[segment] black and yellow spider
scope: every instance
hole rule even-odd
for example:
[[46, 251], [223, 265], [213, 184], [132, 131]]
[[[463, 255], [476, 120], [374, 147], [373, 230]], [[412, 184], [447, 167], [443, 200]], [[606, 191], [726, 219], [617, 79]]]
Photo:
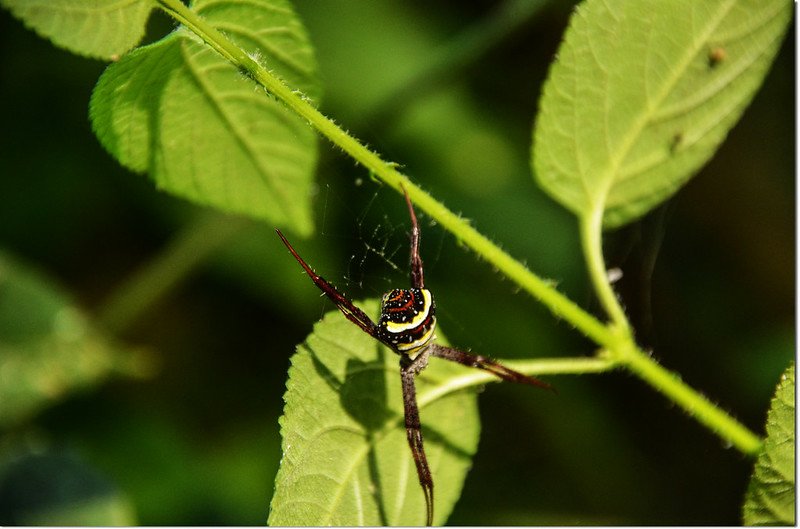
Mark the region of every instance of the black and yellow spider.
[[343, 295], [330, 283], [316, 273], [298, 254], [278, 228], [276, 232], [294, 257], [321, 291], [332, 300], [345, 316], [365, 332], [391, 349], [400, 356], [400, 371], [403, 395], [405, 424], [408, 440], [425, 497], [427, 510], [427, 525], [433, 525], [433, 481], [424, 450], [419, 413], [416, 400], [415, 377], [426, 367], [430, 355], [488, 371], [502, 379], [552, 389], [550, 385], [536, 378], [522, 374], [488, 358], [437, 344], [433, 340], [436, 322], [434, 301], [431, 292], [424, 287], [423, 264], [419, 254], [420, 232], [414, 210], [407, 193], [403, 189], [411, 220], [410, 278], [412, 286], [408, 289], [394, 289], [383, 296], [379, 321], [376, 325], [366, 314]]

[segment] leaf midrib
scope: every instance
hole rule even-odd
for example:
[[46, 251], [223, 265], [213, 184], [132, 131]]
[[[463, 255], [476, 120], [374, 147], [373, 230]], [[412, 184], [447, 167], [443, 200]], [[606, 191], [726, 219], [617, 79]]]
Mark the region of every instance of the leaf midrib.
[[[350, 482], [355, 471], [363, 462], [371, 449], [379, 444], [389, 433], [400, 427], [400, 423], [405, 419], [400, 415], [396, 418], [387, 420], [383, 426], [372, 436], [372, 444], [367, 443], [355, 453], [353, 460], [346, 473], [343, 485], [334, 497], [326, 516], [320, 525], [330, 525], [333, 515], [339, 503], [343, 497], [346, 486]], [[417, 400], [419, 409], [422, 410], [439, 400], [457, 391], [476, 385], [475, 381], [484, 378], [475, 376], [471, 375], [462, 375], [445, 379], [445, 384], [438, 384], [420, 393]], [[360, 367], [361, 371], [378, 370], [388, 372], [390, 371], [383, 363], [383, 367], [373, 366], [366, 368]], [[454, 385], [452, 381], [460, 381]], [[358, 516], [364, 516], [359, 511]], [[402, 494], [398, 499], [403, 500]]]
[[597, 209], [603, 209], [609, 193], [615, 182], [614, 178], [619, 172], [621, 166], [652, 117], [657, 114], [662, 102], [666, 99], [687, 69], [688, 65], [697, 54], [710, 35], [715, 31], [723, 19], [727, 16], [736, 0], [730, 0], [721, 6], [717, 17], [710, 18], [705, 30], [699, 33], [692, 46], [689, 46], [673, 72], [652, 101], [633, 123], [627, 134], [623, 136], [620, 148], [617, 149], [616, 155], [612, 154], [609, 158], [609, 165], [601, 174], [599, 181], [605, 184], [590, 200], [589, 207], [583, 214], [584, 218], [590, 218]]
[[[264, 175], [260, 179], [279, 199], [273, 201], [287, 219], [294, 219], [296, 215], [286, 206], [293, 202], [288, 191], [278, 184], [279, 179], [265, 166], [258, 156], [256, 147], [246, 140], [248, 135], [241, 131], [239, 126], [229, 118], [228, 113], [224, 111], [222, 100], [215, 95], [215, 90], [205, 81], [204, 76], [198, 71], [196, 62], [189, 60], [209, 51], [204, 48], [197, 48], [190, 53], [186, 46], [181, 46], [181, 53], [185, 67], [190, 76], [207, 99], [211, 107], [227, 128], [259, 175]], [[191, 47], [201, 46], [190, 40], [183, 42]], [[228, 66], [228, 63], [220, 63], [216, 67]]]

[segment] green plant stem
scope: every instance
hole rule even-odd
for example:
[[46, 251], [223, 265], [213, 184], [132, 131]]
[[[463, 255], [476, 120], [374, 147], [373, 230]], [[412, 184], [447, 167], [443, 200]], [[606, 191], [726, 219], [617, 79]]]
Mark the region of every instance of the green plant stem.
[[140, 316], [148, 310], [170, 290], [183, 280], [201, 263], [209, 256], [247, 226], [251, 225], [250, 221], [243, 218], [205, 212], [184, 227], [180, 234], [154, 259], [148, 263], [125, 282], [98, 310], [98, 321], [108, 330], [119, 333], [125, 330]]
[[581, 220], [580, 226], [581, 230], [581, 240], [584, 254], [586, 258], [589, 275], [599, 299], [617, 332], [621, 334], [630, 334], [629, 325], [627, 318], [609, 282], [602, 250], [602, 221], [604, 209], [601, 204], [592, 209], [591, 213]]
[[761, 439], [709, 401], [702, 395], [683, 382], [678, 375], [664, 368], [636, 345], [626, 316], [607, 278], [607, 273], [602, 251], [602, 219], [604, 207], [598, 206], [593, 209], [591, 214], [581, 221], [581, 239], [590, 277], [601, 303], [611, 319], [611, 325], [616, 336], [616, 344], [608, 350], [610, 355], [623, 366], [683, 408], [690, 415], [743, 452], [754, 455], [761, 449]]
[[[587, 357], [583, 358], [544, 358], [528, 360], [502, 360], [503, 364], [524, 374], [535, 376], [553, 374], [563, 375], [568, 374], [583, 374], [607, 372], [615, 368], [618, 364], [613, 359], [601, 357]], [[474, 369], [470, 369], [461, 375], [450, 377], [420, 395], [420, 403], [424, 405], [451, 393], [471, 387], [502, 381], [497, 376], [485, 371]]]
[[540, 278], [469, 225], [468, 221], [450, 211], [394, 168], [394, 164], [385, 162], [377, 155], [321, 113], [300, 94], [286, 85], [184, 5], [178, 0], [159, 0], [165, 10], [198, 34], [202, 39], [241, 69], [245, 70], [271, 94], [279, 99], [293, 111], [304, 118], [319, 132], [357, 161], [381, 181], [400, 192], [405, 189], [414, 203], [462, 242], [544, 304], [557, 316], [569, 321], [578, 330], [597, 343], [605, 345], [610, 342], [611, 337], [605, 326], [555, 289], [546, 281]]
[[291, 110], [308, 121], [311, 126], [363, 166], [380, 181], [400, 192], [405, 189], [415, 204], [463, 243], [547, 307], [553, 314], [566, 320], [580, 332], [606, 350], [612, 362], [618, 362], [684, 408], [692, 416], [745, 453], [754, 454], [762, 443], [758, 437], [650, 358], [635, 345], [627, 319], [607, 280], [601, 245], [602, 208], [582, 223], [582, 238], [589, 265], [589, 273], [612, 323], [606, 326], [555, 289], [550, 283], [536, 275], [477, 231], [464, 219], [450, 211], [376, 154], [321, 113], [299, 91], [293, 90], [178, 0], [158, 0], [163, 9], [196, 34], [220, 54], [249, 75]]
[[615, 355], [622, 365], [681, 407], [691, 416], [714, 432], [732, 446], [749, 455], [755, 456], [761, 451], [762, 439], [682, 381], [679, 375], [666, 369], [644, 352], [632, 345], [622, 350], [622, 354]]

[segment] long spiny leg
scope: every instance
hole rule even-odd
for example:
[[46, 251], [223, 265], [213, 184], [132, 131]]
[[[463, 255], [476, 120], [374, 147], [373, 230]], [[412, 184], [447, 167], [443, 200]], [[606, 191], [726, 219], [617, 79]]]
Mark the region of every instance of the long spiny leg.
[[431, 526], [433, 522], [433, 510], [434, 506], [433, 493], [433, 480], [424, 450], [419, 413], [416, 400], [415, 377], [425, 366], [427, 361], [427, 353], [423, 352], [416, 360], [412, 361], [405, 355], [401, 360], [401, 376], [403, 395], [405, 424], [408, 442], [414, 459], [420, 484], [424, 492], [427, 512], [426, 525]]
[[427, 347], [431, 355], [458, 363], [470, 367], [482, 369], [492, 373], [502, 379], [507, 381], [532, 385], [553, 391], [556, 391], [551, 385], [534, 377], [528, 376], [511, 369], [495, 361], [480, 355], [475, 355], [459, 350], [437, 344], [432, 344]]
[[411, 279], [412, 287], [421, 289], [424, 288], [423, 263], [420, 257], [419, 253], [420, 231], [414, 209], [405, 188], [401, 185], [408, 208], [411, 221], [411, 236], [410, 253]]
[[279, 229], [276, 229], [276, 232], [290, 252], [302, 267], [316, 285], [328, 298], [332, 300], [343, 314], [365, 332], [382, 342], [384, 342], [379, 335], [377, 326], [362, 310], [357, 307], [345, 297], [330, 283], [322, 277], [317, 274], [298, 254]]

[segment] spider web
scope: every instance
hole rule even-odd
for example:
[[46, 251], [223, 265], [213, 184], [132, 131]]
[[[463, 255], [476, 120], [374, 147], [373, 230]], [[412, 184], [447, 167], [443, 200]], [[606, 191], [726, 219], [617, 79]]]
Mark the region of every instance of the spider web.
[[[324, 191], [321, 236], [334, 238], [349, 250], [349, 258], [345, 269], [337, 274], [332, 274], [332, 282], [342, 287], [354, 298], [379, 297], [393, 288], [409, 287], [410, 218], [402, 197], [392, 190], [362, 185], [357, 181], [348, 198], [326, 185]], [[422, 233], [421, 252], [426, 271], [434, 270], [440, 254], [444, 235], [441, 230], [431, 229], [434, 225], [424, 213], [416, 211]], [[334, 229], [332, 218], [329, 225], [329, 216], [340, 216]], [[355, 203], [361, 206], [357, 211], [354, 207]]]
[[[354, 189], [347, 190], [348, 195], [326, 184], [321, 199], [322, 215], [320, 237], [332, 239], [338, 246], [346, 248], [349, 255], [346, 266], [335, 270], [317, 270], [355, 303], [364, 298], [378, 298], [394, 288], [406, 288], [410, 286], [410, 220], [405, 202], [395, 191], [384, 187], [363, 186], [357, 180]], [[427, 286], [435, 293], [436, 266], [440, 259], [446, 235], [427, 215], [415, 209], [421, 233], [420, 253], [423, 260]], [[442, 305], [437, 305], [437, 314], [453, 334], [462, 333], [467, 329], [460, 317]], [[331, 308], [331, 304], [325, 303], [320, 315]], [[357, 211], [354, 204], [362, 205]]]

